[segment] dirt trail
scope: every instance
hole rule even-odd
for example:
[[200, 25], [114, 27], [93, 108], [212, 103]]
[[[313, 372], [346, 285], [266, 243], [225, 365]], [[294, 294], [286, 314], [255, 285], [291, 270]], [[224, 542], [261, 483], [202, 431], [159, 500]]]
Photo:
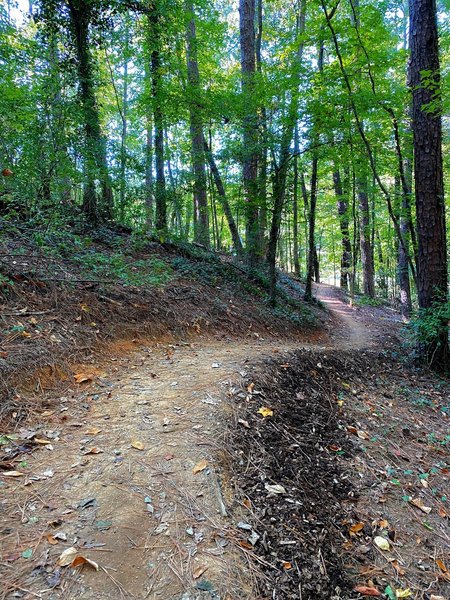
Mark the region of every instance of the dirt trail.
[[[225, 506], [232, 492], [221, 488], [214, 458], [223, 446], [223, 421], [228, 409], [225, 400], [234, 383], [246, 375], [246, 364], [299, 346], [256, 339], [252, 341], [204, 342], [140, 349], [127, 357], [111, 361], [111, 366], [91, 384], [61, 399], [55, 410], [44, 414], [33, 428], [52, 441], [52, 451], [44, 445], [25, 458], [22, 478], [6, 480], [1, 504], [4, 571], [3, 576], [3, 598], [72, 598], [95, 599], [128, 597], [173, 600], [252, 598], [251, 574], [246, 571], [242, 555], [233, 542], [234, 523], [226, 514]], [[370, 331], [353, 318], [352, 311], [341, 302], [332, 288], [320, 285], [319, 296], [332, 312], [331, 340], [322, 346], [364, 347], [370, 343]], [[85, 567], [80, 574], [70, 569], [55, 569], [56, 559], [70, 545], [102, 566], [98, 572]]]

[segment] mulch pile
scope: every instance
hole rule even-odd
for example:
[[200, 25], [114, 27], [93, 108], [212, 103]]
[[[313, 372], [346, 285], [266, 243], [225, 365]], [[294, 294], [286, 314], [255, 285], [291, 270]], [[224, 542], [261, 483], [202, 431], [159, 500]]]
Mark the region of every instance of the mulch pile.
[[[342, 501], [352, 499], [353, 492], [342, 465], [344, 456], [351, 448], [340, 413], [339, 395], [351, 379], [365, 378], [369, 362], [364, 354], [341, 352], [338, 356], [331, 352], [300, 351], [284, 358], [286, 362], [271, 360], [256, 369], [246, 388], [237, 394], [236, 422], [230, 433], [234, 462], [233, 484], [242, 507], [247, 507], [252, 514], [243, 517], [251, 520], [259, 538], [252, 549], [258, 559], [255, 564], [264, 565], [259, 571], [259, 591], [262, 598], [292, 599], [349, 598], [350, 583], [346, 580], [341, 548], [344, 537], [342, 531], [348, 509], [343, 508]], [[251, 550], [244, 532], [241, 544]], [[263, 417], [265, 407], [274, 414]]]

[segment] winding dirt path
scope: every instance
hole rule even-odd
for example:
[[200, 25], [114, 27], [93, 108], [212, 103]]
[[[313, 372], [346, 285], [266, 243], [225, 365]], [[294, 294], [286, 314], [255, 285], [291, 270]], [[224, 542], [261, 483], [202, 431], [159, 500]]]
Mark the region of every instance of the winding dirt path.
[[[299, 346], [256, 339], [252, 341], [204, 342], [143, 348], [119, 360], [115, 359], [87, 387], [69, 391], [55, 409], [43, 414], [33, 428], [41, 438], [51, 441], [51, 449], [44, 443], [32, 452], [18, 468], [24, 475], [15, 479], [3, 480], [1, 507], [3, 554], [3, 598], [98, 599], [132, 597], [139, 599], [183, 600], [252, 598], [251, 573], [247, 572], [240, 551], [233, 542], [234, 524], [226, 513], [226, 504], [232, 497], [232, 490], [221, 489], [220, 481], [227, 481], [226, 473], [217, 474], [215, 459], [226, 445], [223, 435], [223, 420], [230, 409], [225, 398], [235, 393], [233, 383], [246, 376], [249, 363]], [[322, 345], [352, 348], [366, 347], [371, 341], [370, 330], [353, 317], [352, 310], [341, 302], [335, 290], [328, 286], [319, 286], [318, 295], [331, 311], [330, 340]], [[99, 572], [85, 566], [81, 572], [55, 565], [58, 558], [67, 547], [75, 547], [79, 554], [99, 563]]]

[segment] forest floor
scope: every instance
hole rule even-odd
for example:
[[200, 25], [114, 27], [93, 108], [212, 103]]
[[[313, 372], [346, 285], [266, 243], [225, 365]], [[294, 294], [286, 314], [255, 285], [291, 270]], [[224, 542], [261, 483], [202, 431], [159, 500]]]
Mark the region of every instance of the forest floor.
[[[425, 599], [450, 598], [448, 507], [448, 422], [450, 389], [449, 382], [401, 363], [398, 338], [401, 326], [398, 315], [389, 308], [349, 308], [336, 288], [318, 285], [317, 294], [330, 311], [322, 330], [293, 327], [291, 338], [281, 321], [266, 324], [258, 311], [252, 323], [250, 302], [243, 312], [244, 328], [209, 327], [209, 335], [187, 328], [146, 339], [111, 338], [101, 352], [64, 358], [73, 376], [51, 392], [37, 387], [24, 417], [3, 433], [0, 458], [1, 598], [59, 598], [145, 598], [166, 600], [309, 599], [355, 599], [370, 596]], [[184, 314], [165, 313], [164, 319], [193, 319], [184, 302]], [[192, 306], [204, 299], [199, 285]], [[230, 310], [229, 323], [238, 323], [238, 314]], [[106, 327], [108, 316], [96, 311]]]

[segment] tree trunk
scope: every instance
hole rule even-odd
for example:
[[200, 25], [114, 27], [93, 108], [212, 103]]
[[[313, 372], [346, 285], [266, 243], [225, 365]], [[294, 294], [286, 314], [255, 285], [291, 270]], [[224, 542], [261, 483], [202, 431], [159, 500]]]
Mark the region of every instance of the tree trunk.
[[127, 23], [125, 31], [125, 46], [124, 51], [125, 53], [123, 69], [124, 69], [123, 78], [122, 109], [121, 113], [122, 121], [120, 160], [120, 196], [119, 207], [121, 219], [124, 220], [125, 215], [126, 170], [126, 152], [128, 107], [128, 71], [129, 63], [128, 59], [129, 49], [129, 29]]
[[[93, 60], [90, 52], [89, 37], [89, 27], [92, 16], [91, 4], [85, 0], [68, 0], [72, 30], [74, 37], [77, 59], [77, 67], [84, 124], [85, 144], [84, 171], [86, 180], [84, 188], [82, 209], [89, 220], [96, 223], [100, 219], [112, 219], [112, 205], [113, 199], [111, 182], [108, 171], [105, 140], [101, 133], [99, 113], [95, 95], [95, 88], [93, 68]], [[95, 181], [97, 177], [101, 180], [101, 206], [98, 205]]]
[[312, 284], [316, 269], [316, 262], [315, 257], [316, 253], [315, 242], [315, 223], [316, 215], [317, 193], [318, 171], [318, 158], [316, 153], [314, 152], [312, 163], [312, 168], [310, 192], [309, 210], [308, 219], [308, 256], [306, 284], [305, 288], [304, 297], [305, 301], [309, 302], [313, 299], [312, 288]]
[[229, 226], [234, 248], [238, 256], [243, 256], [243, 247], [239, 235], [237, 226], [235, 221], [228, 201], [223, 183], [217, 166], [210, 148], [205, 138], [203, 139], [206, 157], [218, 192], [220, 202]]
[[363, 293], [370, 298], [375, 298], [374, 263], [373, 248], [370, 237], [371, 234], [369, 204], [367, 184], [367, 176], [359, 176], [356, 181], [360, 215], [360, 242], [361, 260], [363, 275]]
[[150, 62], [154, 135], [154, 143], [156, 174], [155, 189], [155, 227], [158, 234], [163, 235], [167, 232], [167, 210], [166, 185], [164, 167], [164, 124], [163, 111], [161, 61], [160, 53], [161, 39], [161, 33], [160, 18], [157, 3], [152, 3], [149, 17], [149, 38], [151, 45], [151, 58]]
[[294, 272], [297, 277], [300, 277], [301, 273], [299, 255], [299, 245], [298, 208], [299, 175], [298, 168], [299, 137], [298, 126], [296, 123], [294, 135], [294, 161], [293, 184], [293, 256]]
[[244, 201], [246, 209], [246, 248], [249, 265], [253, 268], [259, 259], [259, 213], [258, 190], [258, 171], [257, 167], [258, 149], [257, 116], [254, 100], [255, 92], [256, 53], [255, 42], [255, 0], [239, 0], [240, 31], [241, 71], [241, 84], [244, 100], [245, 112], [242, 125], [243, 131], [242, 145], [243, 165], [243, 183]]
[[[447, 302], [448, 294], [444, 187], [443, 183], [441, 107], [439, 102], [440, 74], [436, 4], [435, 0], [410, 0], [410, 83], [413, 99], [413, 112], [414, 171], [418, 246], [418, 299], [420, 308], [425, 309]], [[448, 367], [449, 350], [448, 341], [448, 324], [442, 319], [436, 337], [422, 347], [422, 354], [432, 365], [440, 368]], [[424, 82], [424, 71], [430, 80]], [[434, 99], [434, 105], [429, 106]]]
[[185, 0], [185, 11], [190, 16], [187, 28], [186, 36], [187, 52], [187, 78], [188, 82], [187, 93], [189, 108], [192, 164], [194, 179], [194, 209], [197, 214], [194, 236], [195, 241], [209, 248], [210, 246], [207, 189], [205, 162], [203, 126], [201, 99], [200, 79], [197, 56], [196, 28], [193, 4], [192, 0]]
[[351, 268], [351, 254], [352, 256], [349, 228], [348, 206], [345, 193], [344, 192], [340, 170], [338, 165], [334, 164], [333, 179], [334, 187], [337, 203], [337, 207], [341, 237], [341, 241], [342, 251], [340, 265], [340, 287], [347, 290], [349, 286], [349, 275]]

